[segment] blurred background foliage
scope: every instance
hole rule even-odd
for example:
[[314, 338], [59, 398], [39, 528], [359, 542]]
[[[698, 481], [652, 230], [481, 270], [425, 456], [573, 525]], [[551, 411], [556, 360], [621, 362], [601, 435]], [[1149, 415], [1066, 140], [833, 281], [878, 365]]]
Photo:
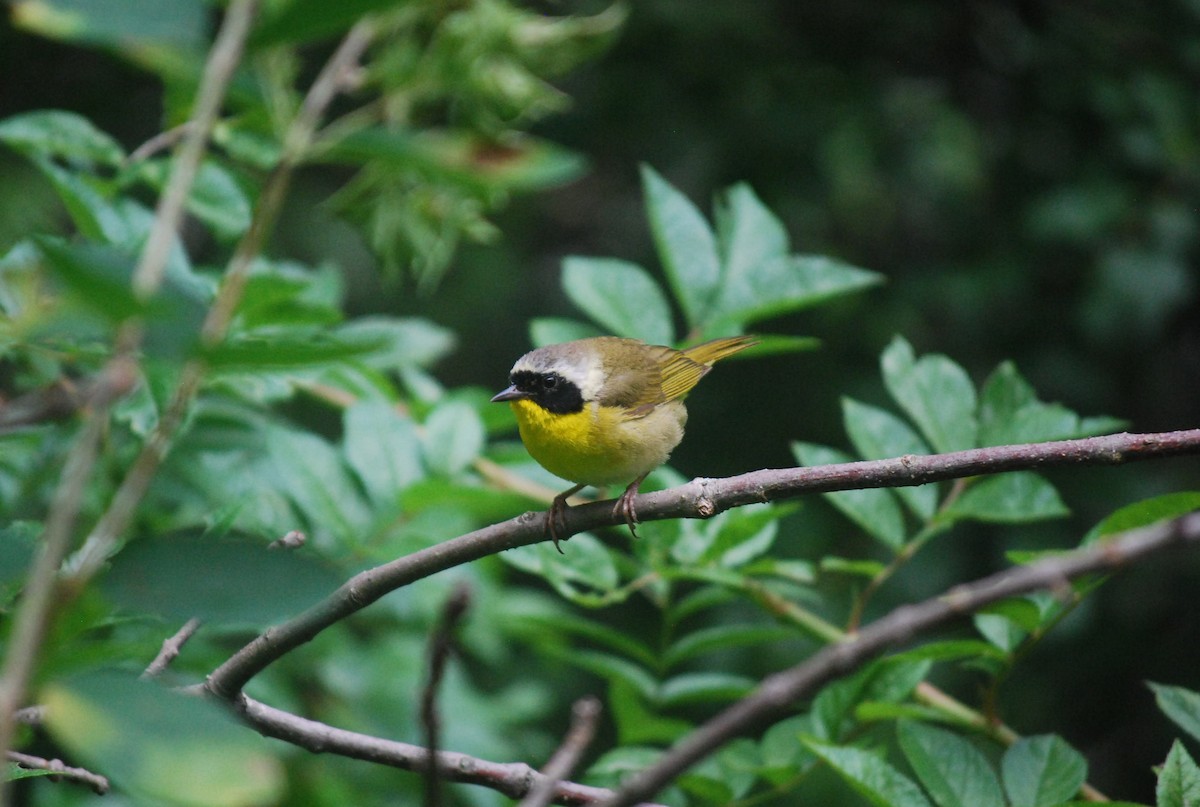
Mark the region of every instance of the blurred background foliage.
[[[649, 165], [711, 217], [714, 196], [743, 182], [780, 218], [796, 251], [827, 255], [885, 276], [885, 286], [770, 321], [770, 332], [820, 337], [821, 349], [723, 365], [689, 403], [693, 423], [672, 464], [686, 475], [716, 476], [793, 463], [792, 441], [844, 447], [842, 398], [885, 406], [877, 356], [900, 333], [921, 352], [948, 353], [979, 386], [998, 364], [1011, 359], [1043, 400], [1124, 419], [1134, 432], [1196, 427], [1200, 418], [1200, 9], [1195, 0], [1034, 2], [698, 2], [640, 0], [623, 8], [595, 2], [481, 4], [457, 26], [438, 26], [449, 4], [401, 3], [390, 49], [363, 80], [386, 94], [390, 82], [420, 88], [377, 110], [376, 124], [418, 131], [397, 158], [368, 136], [299, 174], [268, 253], [322, 268], [330, 281], [314, 312], [343, 295], [348, 316], [403, 315], [431, 321], [406, 337], [426, 345], [405, 383], [418, 390], [425, 371], [475, 405], [482, 389], [499, 389], [514, 358], [530, 347], [529, 320], [578, 314], [560, 280], [566, 255], [616, 257], [662, 273], [643, 206], [639, 164]], [[1089, 757], [1092, 783], [1118, 797], [1152, 800], [1149, 766], [1162, 761], [1173, 729], [1153, 707], [1146, 679], [1200, 687], [1200, 624], [1193, 609], [1200, 571], [1193, 559], [1135, 569], [1088, 601], [1021, 662], [1000, 692], [1004, 717], [1022, 733], [1059, 732]], [[156, 47], [129, 47], [128, 29], [70, 28], [69, 3], [21, 0], [0, 19], [0, 119], [46, 107], [79, 113], [129, 151], [182, 118], [189, 72], [209, 39], [213, 10], [202, 3], [169, 2], [140, 22]], [[446, 583], [428, 581], [429, 595], [390, 600], [361, 616], [355, 631], [330, 632], [259, 682], [277, 705], [310, 710], [336, 723], [384, 734], [413, 720], [391, 695], [397, 680], [416, 688], [421, 639]], [[1073, 514], [1039, 525], [971, 524], [930, 549], [879, 593], [868, 615], [997, 567], [1006, 550], [1070, 546], [1117, 505], [1200, 484], [1194, 459], [1049, 474]], [[481, 600], [468, 642], [479, 665], [474, 682], [452, 679], [447, 697], [477, 709], [481, 720], [447, 722], [449, 747], [507, 747], [515, 759], [546, 753], [556, 732], [516, 728], [566, 712], [533, 685], [504, 674], [516, 662], [501, 637], [527, 629], [488, 621], [489, 599], [544, 617], [546, 603], [476, 582]], [[11, 149], [0, 152], [0, 256], [33, 232], [64, 232], [69, 218], [47, 180]], [[775, 550], [798, 559], [877, 552], [822, 502], [805, 500]], [[317, 18], [271, 3], [258, 46], [295, 36], [319, 41], [279, 56], [268, 67], [278, 78], [310, 77], [329, 47]], [[385, 415], [360, 410], [352, 420], [309, 395], [285, 403], [287, 421], [345, 441], [351, 468]], [[311, 803], [334, 803], [339, 777], [385, 790], [397, 775], [338, 759], [320, 759], [295, 774], [320, 790]], [[297, 100], [285, 94], [249, 101], [222, 145], [248, 161], [278, 123], [253, 110], [288, 109]], [[430, 507], [382, 544], [356, 546], [355, 560], [369, 563], [442, 536], [446, 511]], [[395, 440], [451, 441], [470, 409], [431, 414], [452, 401], [417, 403], [433, 436], [399, 435]], [[273, 424], [263, 431], [279, 456], [322, 450], [305, 435]], [[219, 229], [186, 232], [194, 263], [220, 262]], [[455, 526], [511, 512], [521, 502], [480, 498]], [[403, 481], [459, 472], [446, 443], [429, 453], [452, 467], [391, 470]], [[197, 647], [196, 670], [216, 662], [237, 643], [220, 637]], [[517, 175], [477, 181], [482, 167], [520, 153]], [[750, 673], [773, 669], [779, 661], [742, 652], [736, 659]], [[367, 517], [323, 527], [349, 542]], [[538, 14], [592, 14], [552, 31]], [[209, 406], [197, 418], [240, 424], [242, 415]], [[379, 643], [373, 620], [412, 631]], [[421, 159], [458, 179], [430, 186]], [[645, 618], [635, 604], [614, 611], [614, 624]], [[514, 25], [538, 46], [509, 51]], [[16, 387], [25, 368], [4, 367], [5, 389]], [[579, 685], [561, 660], [545, 672]], [[152, 654], [161, 626], [136, 637]], [[367, 171], [345, 167], [366, 155], [376, 159]], [[293, 702], [308, 686], [321, 703]], [[503, 696], [480, 701], [476, 685]]]

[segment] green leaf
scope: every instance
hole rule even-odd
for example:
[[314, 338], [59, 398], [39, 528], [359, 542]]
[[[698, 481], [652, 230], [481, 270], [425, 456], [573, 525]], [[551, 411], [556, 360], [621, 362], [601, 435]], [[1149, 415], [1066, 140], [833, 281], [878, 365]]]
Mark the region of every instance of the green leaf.
[[609, 686], [609, 705], [617, 730], [619, 742], [623, 745], [636, 745], [646, 743], [671, 744], [693, 729], [693, 725], [687, 721], [662, 715], [648, 708], [645, 700], [636, 688], [619, 679], [613, 679]]
[[267, 743], [250, 729], [237, 723], [222, 706], [208, 699], [179, 694], [151, 682], [138, 681], [132, 675], [114, 672], [100, 672], [52, 684], [44, 689], [40, 697], [47, 710], [46, 723], [53, 737], [88, 767], [101, 771], [137, 802], [206, 807], [238, 807], [279, 802], [285, 785], [283, 766], [269, 753]]
[[673, 340], [673, 322], [669, 304], [657, 283], [640, 266], [616, 259], [572, 256], [565, 259], [562, 281], [567, 296], [583, 311], [615, 335], [640, 339], [651, 344], [670, 344]]
[[482, 452], [486, 437], [484, 426], [476, 410], [466, 403], [452, 400], [438, 405], [425, 420], [424, 453], [426, 463], [432, 472], [453, 477], [465, 470]]
[[400, 414], [394, 406], [382, 401], [361, 401], [344, 412], [344, 451], [348, 463], [366, 489], [371, 500], [378, 505], [396, 501], [402, 490], [423, 477], [420, 442], [415, 424], [407, 417]]
[[0, 141], [22, 154], [60, 160], [72, 165], [91, 164], [113, 167], [121, 165], [125, 158], [124, 151], [116, 140], [96, 127], [84, 117], [71, 112], [59, 110], [39, 110], [10, 117], [0, 122]]
[[1156, 702], [1161, 711], [1180, 727], [1194, 738], [1200, 741], [1200, 693], [1181, 687], [1147, 682], [1155, 696]]
[[[618, 585], [620, 578], [612, 557], [605, 545], [586, 532], [574, 536], [562, 543], [562, 554], [548, 542], [508, 550], [500, 555], [503, 561], [526, 572], [542, 577], [564, 597], [585, 604], [589, 602], [589, 595], [611, 591]], [[588, 591], [580, 591], [581, 585]]]
[[528, 628], [530, 635], [544, 638], [546, 634], [559, 632], [580, 638], [618, 652], [648, 668], [659, 665], [659, 655], [627, 631], [608, 626], [595, 620], [584, 618], [557, 608], [549, 611], [517, 615], [514, 621], [518, 628]]
[[687, 633], [668, 647], [662, 659], [668, 668], [672, 668], [687, 660], [706, 653], [715, 652], [756, 644], [781, 641], [794, 635], [792, 631], [781, 626], [742, 624], [735, 624], [702, 629]]
[[1003, 783], [1013, 807], [1051, 807], [1068, 800], [1079, 791], [1087, 776], [1087, 763], [1081, 754], [1056, 735], [1040, 735], [1019, 740], [1004, 753], [1001, 766]]
[[973, 621], [977, 630], [990, 642], [1005, 653], [1011, 653], [1018, 647], [1028, 634], [1018, 625], [1006, 617], [994, 614], [978, 613], [973, 616]]
[[206, 47], [209, 33], [208, 4], [200, 0], [173, 0], [169, 4], [157, 0], [20, 0], [13, 9], [14, 22], [20, 26], [51, 38], [116, 48], [136, 57], [146, 57], [149, 46], [195, 51]]
[[35, 241], [40, 251], [56, 274], [89, 307], [102, 314], [111, 322], [120, 322], [143, 312], [143, 306], [134, 296], [131, 284], [134, 260], [128, 253], [109, 246], [90, 243], [73, 244], [53, 238], [36, 237]]
[[859, 794], [876, 807], [930, 807], [928, 800], [924, 797], [917, 785], [877, 755], [857, 748], [837, 746], [806, 738], [805, 745], [826, 763]]
[[1088, 545], [1106, 536], [1147, 526], [1166, 519], [1179, 517], [1200, 509], [1200, 492], [1193, 491], [1166, 494], [1126, 505], [1111, 514], [1090, 530], [1083, 540], [1082, 545]]
[[236, 372], [315, 368], [364, 358], [386, 349], [386, 343], [381, 339], [373, 342], [358, 338], [347, 339], [329, 335], [322, 329], [290, 328], [268, 336], [236, 336], [203, 352], [210, 367], [225, 372]]
[[284, 44], [304, 43], [333, 36], [348, 30], [361, 18], [373, 12], [388, 10], [395, 7], [395, 0], [340, 0], [336, 3], [330, 3], [323, 0], [292, 0], [288, 3], [270, 5], [265, 8], [262, 19], [255, 27], [250, 43], [252, 47], [259, 48]]
[[939, 515], [939, 519], [967, 519], [998, 523], [1026, 523], [1069, 515], [1069, 511], [1053, 486], [1044, 478], [1033, 472], [1021, 471], [994, 476], [973, 483]]
[[872, 559], [848, 558], [837, 556], [823, 556], [818, 564], [821, 571], [826, 572], [856, 576], [868, 579], [873, 578], [882, 573], [886, 567], [883, 563]]
[[[201, 164], [189, 193], [186, 203], [187, 210], [199, 219], [209, 225], [219, 240], [233, 241], [248, 229], [251, 217], [251, 203], [230, 172], [213, 160], [207, 160]], [[140, 165], [141, 174], [152, 186], [161, 192], [165, 187], [169, 177], [168, 169], [171, 164], [167, 161], [154, 161]]]
[[910, 660], [951, 661], [984, 657], [1000, 660], [1004, 659], [1004, 652], [992, 644], [975, 640], [949, 640], [932, 642], [895, 654], [891, 658]]
[[963, 369], [944, 355], [929, 354], [917, 360], [908, 342], [897, 335], [882, 354], [881, 363], [885, 384], [892, 397], [919, 428], [937, 451], [948, 452], [975, 448], [978, 427], [975, 419], [976, 399], [974, 387]]
[[909, 720], [901, 720], [897, 725], [897, 734], [901, 748], [921, 783], [939, 807], [1005, 807], [1005, 801], [999, 780], [985, 756], [971, 743], [954, 733]]
[[113, 601], [134, 612], [154, 614], [179, 622], [195, 617], [209, 623], [249, 626], [266, 626], [303, 611], [333, 591], [339, 582], [333, 572], [307, 554], [290, 551], [268, 550], [264, 542], [218, 539], [208, 536], [181, 534], [134, 542], [114, 559], [112, 567], [103, 579], [102, 588]]
[[1003, 362], [989, 377], [982, 388], [979, 405], [979, 444], [985, 446], [1004, 445], [1065, 439], [1082, 436], [1083, 432], [1079, 418], [1075, 413], [1060, 405], [1043, 403], [1038, 400], [1033, 389], [1018, 372], [1012, 362]]
[[18, 521], [6, 525], [0, 529], [0, 609], [4, 608], [20, 589], [26, 573], [32, 560], [43, 525], [34, 522]]
[[669, 708], [698, 703], [722, 703], [736, 700], [746, 695], [754, 688], [756, 680], [747, 676], [718, 672], [698, 672], [676, 675], [663, 682], [659, 690], [658, 703], [664, 707]]
[[1176, 739], [1160, 771], [1156, 787], [1156, 807], [1200, 807], [1200, 770], [1181, 742]]
[[309, 536], [320, 546], [329, 535], [353, 546], [364, 537], [364, 530], [370, 522], [370, 511], [350, 476], [339, 452], [323, 439], [314, 434], [275, 426], [267, 427], [267, 447], [270, 466], [282, 491], [306, 517], [314, 534]]
[[667, 182], [649, 166], [643, 165], [641, 170], [646, 211], [660, 259], [675, 296], [682, 308], [689, 325], [694, 327], [706, 322], [708, 309], [720, 282], [720, 266], [715, 237], [704, 217], [690, 200]]
[[602, 335], [602, 331], [589, 324], [566, 318], [535, 318], [530, 323], [530, 333], [531, 341], [535, 347], [539, 347]]
[[347, 343], [356, 342], [372, 346], [373, 353], [358, 359], [372, 368], [387, 370], [393, 370], [398, 367], [427, 367], [449, 354], [455, 345], [455, 338], [451, 331], [422, 318], [398, 318], [382, 316], [365, 316], [341, 326], [334, 332], [336, 338]]
[[[887, 411], [845, 397], [842, 402], [844, 426], [852, 444], [864, 459], [881, 459], [899, 457], [910, 454], [917, 455], [929, 454], [929, 448], [921, 439], [904, 421]], [[895, 488], [894, 493], [922, 522], [931, 519], [937, 509], [938, 491], [936, 484]]]
[[746, 324], [816, 306], [829, 300], [868, 288], [883, 281], [882, 276], [825, 256], [813, 255], [789, 255], [769, 259], [758, 266], [755, 271], [727, 280], [716, 297], [706, 322], [718, 327]]
[[[887, 489], [874, 488], [823, 493], [823, 497], [841, 512], [886, 546], [895, 550], [903, 545], [906, 534], [903, 514], [893, 494]], [[815, 444], [796, 441], [791, 444], [793, 454], [801, 464], [809, 467], [850, 462], [852, 457], [835, 449]]]

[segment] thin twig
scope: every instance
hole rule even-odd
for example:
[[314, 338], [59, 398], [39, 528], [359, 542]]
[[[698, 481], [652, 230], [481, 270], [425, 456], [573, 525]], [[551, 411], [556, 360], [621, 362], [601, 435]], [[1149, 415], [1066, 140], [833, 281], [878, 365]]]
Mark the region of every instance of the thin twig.
[[460, 582], [455, 587], [445, 605], [438, 623], [430, 638], [428, 654], [428, 673], [421, 700], [421, 721], [425, 730], [426, 747], [429, 753], [429, 759], [425, 772], [425, 804], [429, 807], [438, 807], [441, 803], [441, 778], [435, 762], [440, 746], [441, 723], [437, 707], [437, 699], [448, 658], [454, 646], [457, 628], [469, 605], [470, 593], [465, 583]]
[[1184, 517], [1114, 536], [1094, 545], [989, 576], [970, 584], [957, 586], [942, 595], [915, 605], [901, 606], [842, 643], [828, 646], [797, 666], [768, 677], [750, 694], [692, 732], [651, 766], [630, 779], [604, 807], [627, 807], [650, 797], [692, 766], [735, 737], [759, 727], [792, 710], [798, 700], [811, 695], [821, 686], [856, 669], [894, 646], [906, 644], [918, 635], [944, 623], [972, 613], [993, 602], [1037, 590], [1054, 589], [1081, 575], [1118, 569], [1155, 552], [1181, 545], [1200, 543], [1200, 511]]
[[[243, 294], [253, 260], [261, 252], [282, 208], [292, 174], [303, 154], [298, 150], [311, 141], [315, 124], [340, 83], [342, 72], [359, 58], [371, 40], [372, 28], [361, 21], [349, 33], [315, 81], [299, 114], [285, 135], [283, 157], [267, 179], [246, 232], [236, 247], [227, 267], [220, 287], [201, 328], [201, 343], [211, 348], [224, 338]], [[206, 370], [204, 361], [194, 360], [185, 364], [171, 400], [116, 491], [108, 508], [94, 527], [83, 547], [68, 560], [66, 571], [77, 586], [90, 579], [120, 547], [120, 538], [145, 494], [201, 386]]]
[[188, 121], [160, 132], [147, 140], [131, 152], [126, 159], [126, 164], [131, 164], [145, 160], [163, 150], [174, 147], [194, 126], [194, 121]]
[[179, 654], [182, 647], [196, 632], [202, 624], [199, 618], [191, 618], [173, 635], [163, 641], [160, 651], [143, 672], [140, 678], [145, 679], [154, 677], [164, 671]]
[[[26, 582], [7, 645], [3, 668], [0, 672], [0, 751], [9, 752], [14, 737], [17, 711], [21, 706], [55, 607], [59, 600], [57, 575], [59, 567], [69, 548], [75, 525], [107, 421], [107, 413], [112, 402], [132, 388], [136, 374], [126, 361], [111, 361], [94, 391], [89, 416], [69, 452], [48, 513], [40, 547]], [[7, 783], [0, 779], [0, 807], [7, 803]]]
[[594, 736], [596, 722], [601, 710], [600, 701], [594, 697], [589, 696], [578, 700], [573, 704], [571, 724], [562, 742], [543, 769], [544, 779], [533, 786], [517, 807], [545, 807], [551, 803], [560, 782], [571, 775]]
[[154, 225], [133, 274], [133, 289], [142, 299], [151, 296], [161, 284], [169, 252], [177, 232], [187, 197], [206, 150], [209, 136], [219, 114], [230, 81], [243, 53], [244, 46], [257, 13], [258, 0], [241, 0], [230, 5], [206, 62], [195, 104], [178, 152], [172, 163], [171, 176], [156, 208]]
[[19, 766], [31, 770], [42, 770], [51, 772], [53, 778], [60, 778], [86, 785], [99, 795], [105, 795], [110, 788], [109, 779], [82, 768], [67, 766], [59, 759], [47, 759], [9, 750], [5, 755], [7, 759], [15, 763]]
[[[247, 724], [266, 736], [278, 739], [316, 753], [330, 753], [410, 771], [423, 771], [428, 768], [431, 756], [426, 748], [336, 728], [271, 707], [241, 694], [233, 704]], [[432, 757], [441, 776], [448, 781], [487, 787], [513, 799], [521, 798], [546, 777], [524, 763], [498, 763], [456, 752], [442, 751]], [[553, 802], [562, 805], [595, 805], [614, 795], [610, 790], [563, 781], [557, 784]], [[661, 807], [661, 805], [648, 804], [643, 807]]]
[[[1154, 434], [1126, 434], [891, 459], [814, 467], [758, 471], [724, 479], [697, 479], [680, 487], [639, 495], [634, 502], [640, 521], [674, 518], [706, 518], [736, 506], [798, 497], [803, 494], [860, 488], [916, 485], [964, 476], [1068, 465], [1104, 465], [1200, 452], [1200, 429]], [[545, 513], [530, 513], [462, 535], [354, 575], [322, 602], [250, 642], [210, 674], [205, 686], [213, 693], [230, 701], [262, 669], [325, 629], [390, 592], [441, 571], [506, 550], [547, 540]], [[608, 501], [567, 508], [562, 536], [623, 523]]]

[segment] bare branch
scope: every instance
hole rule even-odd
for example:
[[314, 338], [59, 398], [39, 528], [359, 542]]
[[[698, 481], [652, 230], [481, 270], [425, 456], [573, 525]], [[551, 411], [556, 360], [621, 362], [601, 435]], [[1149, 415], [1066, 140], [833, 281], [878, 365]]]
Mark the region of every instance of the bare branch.
[[295, 530], [291, 530], [268, 544], [267, 549], [296, 549], [304, 545], [307, 540], [307, 536], [302, 532]]
[[[763, 470], [723, 479], [697, 479], [676, 488], [639, 495], [635, 505], [640, 521], [674, 518], [707, 518], [732, 507], [793, 498], [804, 494], [861, 488], [917, 485], [965, 476], [1073, 465], [1108, 465], [1160, 457], [1200, 453], [1200, 429], [1154, 434], [1121, 434], [1073, 440], [979, 449], [943, 454], [800, 468]], [[441, 571], [506, 550], [547, 540], [545, 513], [526, 513], [516, 518], [462, 535], [355, 575], [324, 600], [298, 616], [257, 637], [210, 674], [205, 686], [211, 692], [230, 701], [260, 670], [325, 629], [390, 592]], [[624, 522], [613, 513], [612, 502], [596, 502], [567, 509], [563, 536]]]
[[841, 643], [825, 647], [800, 664], [764, 679], [755, 691], [698, 728], [648, 768], [630, 779], [604, 807], [627, 807], [649, 797], [730, 740], [792, 711], [796, 701], [814, 693], [819, 687], [858, 668], [890, 648], [907, 643], [921, 633], [1006, 598], [1038, 590], [1060, 588], [1084, 574], [1117, 569], [1158, 551], [1186, 544], [1200, 544], [1200, 511], [1184, 517], [1122, 534], [1072, 552], [995, 574], [970, 584], [957, 586], [944, 594], [918, 604], [899, 607]]
[[444, 674], [446, 662], [454, 644], [454, 635], [469, 604], [470, 595], [467, 585], [461, 581], [453, 590], [443, 609], [439, 622], [430, 638], [428, 675], [421, 702], [421, 720], [424, 727], [430, 763], [426, 766], [425, 803], [428, 807], [436, 807], [440, 804], [441, 778], [434, 762], [440, 747], [440, 719], [437, 708], [437, 696]]
[[192, 618], [187, 621], [175, 634], [163, 641], [160, 651], [141, 675], [142, 679], [152, 678], [163, 672], [178, 655], [183, 645], [192, 637], [202, 624], [200, 619]]
[[[234, 703], [244, 720], [262, 734], [299, 746], [315, 753], [331, 753], [415, 772], [427, 770], [431, 754], [422, 747], [343, 730], [276, 709], [241, 694]], [[545, 777], [525, 763], [498, 763], [454, 752], [440, 751], [434, 757], [436, 768], [445, 780], [487, 787], [513, 799], [522, 798]], [[562, 805], [595, 805], [612, 796], [612, 790], [559, 781], [555, 788], [554, 803]], [[649, 803], [644, 807], [660, 807]]]
[[544, 778], [532, 787], [517, 807], [545, 807], [552, 802], [559, 783], [573, 772], [580, 758], [592, 741], [595, 731], [595, 725], [601, 709], [599, 700], [591, 696], [577, 700], [573, 706], [571, 725], [563, 741], [543, 769]]
[[29, 755], [14, 751], [8, 751], [5, 755], [8, 759], [23, 768], [31, 770], [44, 770], [52, 773], [52, 778], [60, 778], [86, 785], [99, 795], [103, 795], [107, 793], [110, 787], [109, 781], [104, 777], [82, 768], [68, 766], [58, 759], [48, 759]]

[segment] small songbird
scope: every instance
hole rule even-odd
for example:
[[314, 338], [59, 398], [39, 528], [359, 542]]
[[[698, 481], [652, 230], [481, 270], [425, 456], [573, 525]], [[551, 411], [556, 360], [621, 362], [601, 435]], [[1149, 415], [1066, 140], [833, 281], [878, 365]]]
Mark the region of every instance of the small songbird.
[[549, 534], [558, 547], [558, 523], [565, 517], [566, 499], [584, 487], [628, 483], [613, 512], [622, 514], [635, 538], [637, 518], [632, 502], [644, 477], [664, 463], [683, 437], [687, 414], [683, 399], [716, 362], [757, 343], [753, 336], [739, 336], [716, 339], [682, 350], [625, 338], [602, 336], [542, 347], [520, 357], [510, 372], [511, 385], [490, 399], [494, 402], [508, 401], [516, 416], [522, 441], [533, 458], [550, 472], [576, 484], [553, 499], [547, 524]]

